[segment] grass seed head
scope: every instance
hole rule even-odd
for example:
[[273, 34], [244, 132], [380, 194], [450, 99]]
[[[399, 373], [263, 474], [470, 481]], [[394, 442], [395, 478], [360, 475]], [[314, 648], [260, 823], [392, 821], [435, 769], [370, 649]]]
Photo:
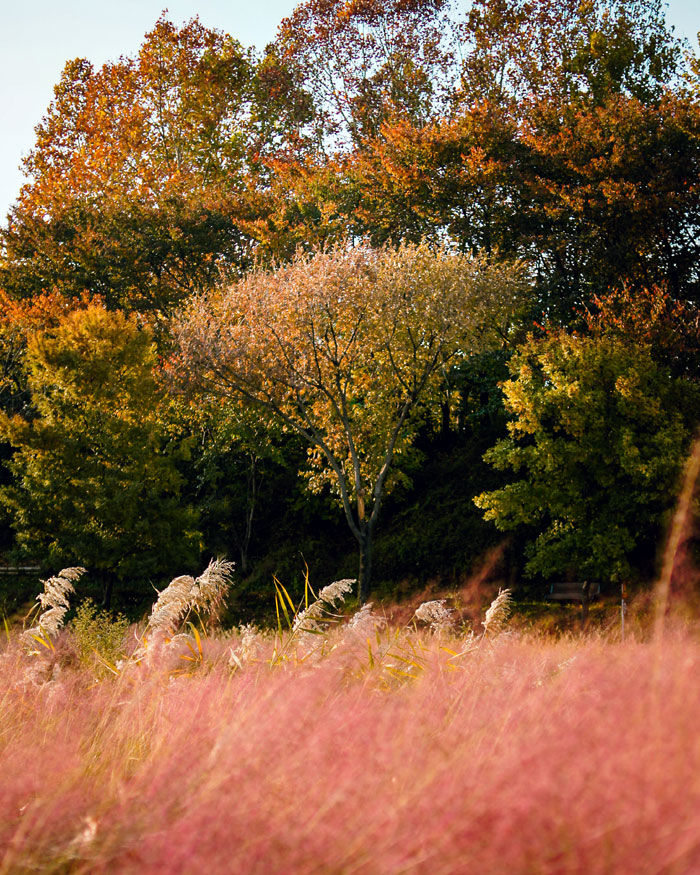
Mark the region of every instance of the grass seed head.
[[448, 608], [444, 599], [439, 600], [434, 600], [422, 603], [416, 610], [414, 615], [417, 620], [424, 622], [429, 625], [432, 631], [436, 633], [450, 629], [453, 625], [452, 610]]
[[86, 570], [81, 567], [69, 567], [62, 570], [56, 575], [42, 582], [44, 586], [44, 591], [37, 596], [37, 600], [42, 608], [42, 612], [38, 618], [35, 626], [25, 631], [23, 635], [25, 640], [34, 635], [39, 634], [53, 636], [62, 628], [69, 605], [69, 596], [75, 592], [74, 584]]
[[512, 602], [511, 591], [508, 589], [503, 590], [499, 589], [497, 596], [491, 603], [485, 614], [485, 618], [482, 624], [484, 628], [484, 636], [494, 636], [499, 634], [503, 629], [510, 615], [512, 608]]
[[329, 584], [320, 591], [318, 599], [296, 615], [292, 625], [292, 633], [303, 632], [315, 633], [321, 631], [320, 625], [328, 615], [328, 606], [337, 607], [337, 602], [344, 602], [346, 594], [350, 592], [357, 580], [353, 579], [342, 579]]

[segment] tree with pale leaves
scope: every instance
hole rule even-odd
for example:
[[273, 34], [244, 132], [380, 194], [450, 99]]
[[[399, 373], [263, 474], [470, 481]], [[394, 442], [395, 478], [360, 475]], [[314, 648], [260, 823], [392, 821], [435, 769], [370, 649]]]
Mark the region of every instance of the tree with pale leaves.
[[359, 596], [364, 602], [371, 589], [372, 540], [384, 496], [395, 481], [400, 459], [409, 454], [421, 423], [442, 392], [448, 370], [457, 360], [494, 343], [507, 343], [510, 318], [520, 299], [523, 282], [519, 269], [432, 249], [425, 245], [407, 245], [396, 248], [341, 247], [298, 256], [275, 272], [254, 271], [232, 286], [194, 300], [173, 328], [178, 351], [171, 361], [172, 374], [181, 383], [214, 396], [247, 398], [308, 442], [308, 484], [316, 491], [329, 483], [343, 508], [349, 526], [360, 547]]

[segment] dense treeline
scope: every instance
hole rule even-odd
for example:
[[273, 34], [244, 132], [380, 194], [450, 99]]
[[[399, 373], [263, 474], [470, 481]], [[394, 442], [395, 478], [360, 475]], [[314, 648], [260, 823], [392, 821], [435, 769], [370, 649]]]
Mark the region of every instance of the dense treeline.
[[700, 280], [700, 62], [668, 29], [658, 0], [540, 0], [510, 3], [476, 0], [467, 12], [447, 0], [306, 0], [280, 25], [276, 41], [260, 53], [194, 20], [178, 28], [162, 15], [135, 55], [95, 69], [85, 58], [68, 62], [25, 164], [27, 180], [0, 233], [1, 321], [4, 545], [45, 564], [86, 564], [108, 599], [147, 596], [149, 583], [198, 564], [201, 553], [222, 552], [237, 560], [252, 612], [267, 600], [271, 572], [292, 576], [308, 561], [317, 574], [353, 575], [358, 548], [362, 596], [436, 578], [451, 583], [514, 528], [507, 555], [511, 576], [585, 575], [608, 582], [648, 578], [691, 435], [700, 418], [698, 375]]

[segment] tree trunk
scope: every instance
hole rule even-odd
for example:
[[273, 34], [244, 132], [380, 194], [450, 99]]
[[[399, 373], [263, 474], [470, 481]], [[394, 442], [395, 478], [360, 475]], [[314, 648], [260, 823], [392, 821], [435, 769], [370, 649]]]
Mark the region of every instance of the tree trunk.
[[371, 591], [372, 557], [372, 535], [371, 531], [364, 531], [359, 539], [359, 564], [358, 587], [358, 595], [360, 603], [363, 604], [367, 601]]
[[114, 583], [114, 573], [109, 571], [103, 571], [102, 576], [103, 595], [102, 604], [103, 609], [108, 610], [110, 609], [111, 605]]
[[240, 563], [239, 570], [242, 575], [247, 575], [249, 566], [248, 561], [247, 544], [239, 546], [239, 553]]

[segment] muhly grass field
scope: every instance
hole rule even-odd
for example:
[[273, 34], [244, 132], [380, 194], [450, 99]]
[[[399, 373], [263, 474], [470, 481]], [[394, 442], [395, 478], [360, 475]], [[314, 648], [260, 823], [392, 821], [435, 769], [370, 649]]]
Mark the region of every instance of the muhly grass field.
[[651, 640], [610, 641], [599, 635], [556, 639], [509, 631], [504, 603], [472, 634], [464, 634], [435, 603], [407, 627], [391, 628], [367, 608], [353, 618], [331, 623], [331, 599], [268, 634], [249, 628], [203, 635], [194, 624], [172, 633], [185, 614], [171, 608], [169, 636], [151, 619], [146, 630], [129, 630], [130, 651], [117, 662], [87, 657], [70, 626], [55, 633], [48, 648], [30, 636], [11, 635], [0, 654], [2, 779], [0, 793], [0, 872], [279, 873], [522, 873], [577, 872], [664, 873], [700, 871], [700, 642], [691, 632], [668, 632]]

